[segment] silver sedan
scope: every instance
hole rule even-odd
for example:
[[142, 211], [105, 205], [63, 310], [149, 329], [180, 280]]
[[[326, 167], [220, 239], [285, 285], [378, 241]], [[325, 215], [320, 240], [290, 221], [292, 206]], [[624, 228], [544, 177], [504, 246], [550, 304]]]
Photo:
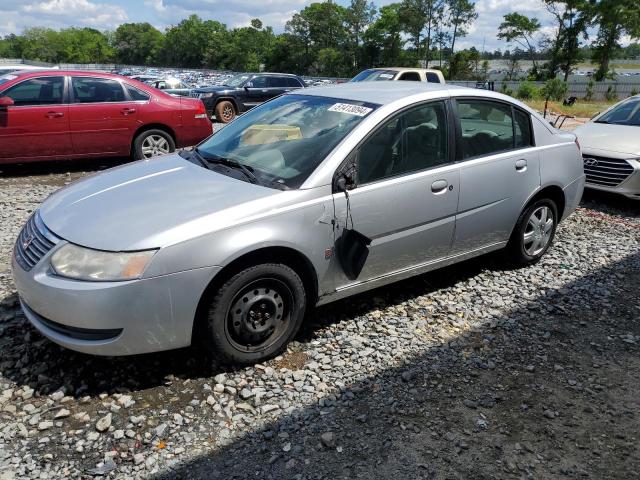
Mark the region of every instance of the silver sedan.
[[582, 147], [582, 151], [586, 176], [586, 187], [598, 190], [621, 194], [633, 199], [640, 200], [640, 140], [638, 136], [640, 132], [640, 94], [622, 101], [595, 117], [588, 123], [575, 129], [576, 134]]
[[524, 266], [538, 261], [551, 246], [558, 223], [576, 209], [584, 187], [582, 160], [573, 134], [558, 131], [523, 104], [497, 93], [446, 86], [391, 82], [312, 88], [278, 97], [246, 113], [192, 150], [168, 155], [112, 169], [70, 185], [48, 198], [29, 220], [17, 239], [13, 259], [13, 274], [26, 316], [46, 337], [70, 349], [102, 355], [125, 355], [182, 347], [199, 340], [224, 361], [240, 363], [260, 362], [279, 353], [296, 333], [310, 308], [498, 249], [513, 262]]

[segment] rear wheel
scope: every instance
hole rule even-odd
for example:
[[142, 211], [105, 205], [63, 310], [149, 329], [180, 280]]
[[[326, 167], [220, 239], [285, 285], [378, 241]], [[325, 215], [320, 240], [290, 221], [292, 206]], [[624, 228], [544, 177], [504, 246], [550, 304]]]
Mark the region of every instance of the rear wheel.
[[171, 153], [175, 151], [175, 143], [172, 137], [165, 131], [157, 129], [152, 129], [141, 132], [134, 141], [134, 158], [138, 160], [151, 158], [155, 156]]
[[232, 102], [228, 101], [220, 101], [216, 106], [215, 110], [216, 114], [216, 118], [223, 123], [228, 123], [235, 119], [236, 115], [236, 111], [234, 106]]
[[206, 321], [207, 331], [205, 345], [216, 357], [225, 362], [240, 364], [249, 364], [263, 361], [280, 353], [297, 332], [303, 320], [306, 307], [306, 297], [303, 284], [299, 276], [288, 266], [281, 264], [263, 264], [248, 268], [232, 276], [220, 287], [209, 307]]
[[538, 262], [552, 244], [554, 238], [558, 220], [557, 207], [551, 199], [540, 199], [530, 205], [521, 213], [508, 245], [511, 260], [518, 265], [529, 265]]

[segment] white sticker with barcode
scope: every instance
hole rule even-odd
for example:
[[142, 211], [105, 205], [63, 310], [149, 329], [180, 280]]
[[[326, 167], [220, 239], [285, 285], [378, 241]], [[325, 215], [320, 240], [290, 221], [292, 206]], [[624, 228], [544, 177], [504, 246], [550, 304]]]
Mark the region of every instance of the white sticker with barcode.
[[328, 111], [343, 113], [359, 116], [365, 116], [374, 109], [370, 108], [351, 104], [341, 103], [336, 103], [329, 108]]

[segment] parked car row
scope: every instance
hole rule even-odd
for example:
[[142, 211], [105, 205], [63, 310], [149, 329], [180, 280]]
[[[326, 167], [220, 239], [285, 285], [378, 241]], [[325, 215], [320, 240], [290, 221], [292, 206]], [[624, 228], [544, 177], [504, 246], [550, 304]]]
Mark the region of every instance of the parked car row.
[[197, 144], [212, 134], [212, 127], [202, 102], [197, 99], [172, 96], [140, 82], [117, 75], [93, 73], [80, 71], [39, 70], [18, 72], [0, 77], [0, 164], [45, 160], [126, 156], [142, 159], [173, 152], [176, 148]]

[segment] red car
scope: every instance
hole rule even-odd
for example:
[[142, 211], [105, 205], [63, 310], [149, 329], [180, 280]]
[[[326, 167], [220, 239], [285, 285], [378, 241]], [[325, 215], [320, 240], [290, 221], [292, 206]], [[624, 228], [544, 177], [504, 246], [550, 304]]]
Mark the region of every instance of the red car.
[[138, 160], [174, 151], [176, 147], [194, 145], [212, 134], [212, 126], [201, 99], [171, 96], [137, 81], [117, 75], [82, 71], [41, 70], [15, 73], [0, 76], [0, 164], [47, 160], [100, 157], [132, 156]]

